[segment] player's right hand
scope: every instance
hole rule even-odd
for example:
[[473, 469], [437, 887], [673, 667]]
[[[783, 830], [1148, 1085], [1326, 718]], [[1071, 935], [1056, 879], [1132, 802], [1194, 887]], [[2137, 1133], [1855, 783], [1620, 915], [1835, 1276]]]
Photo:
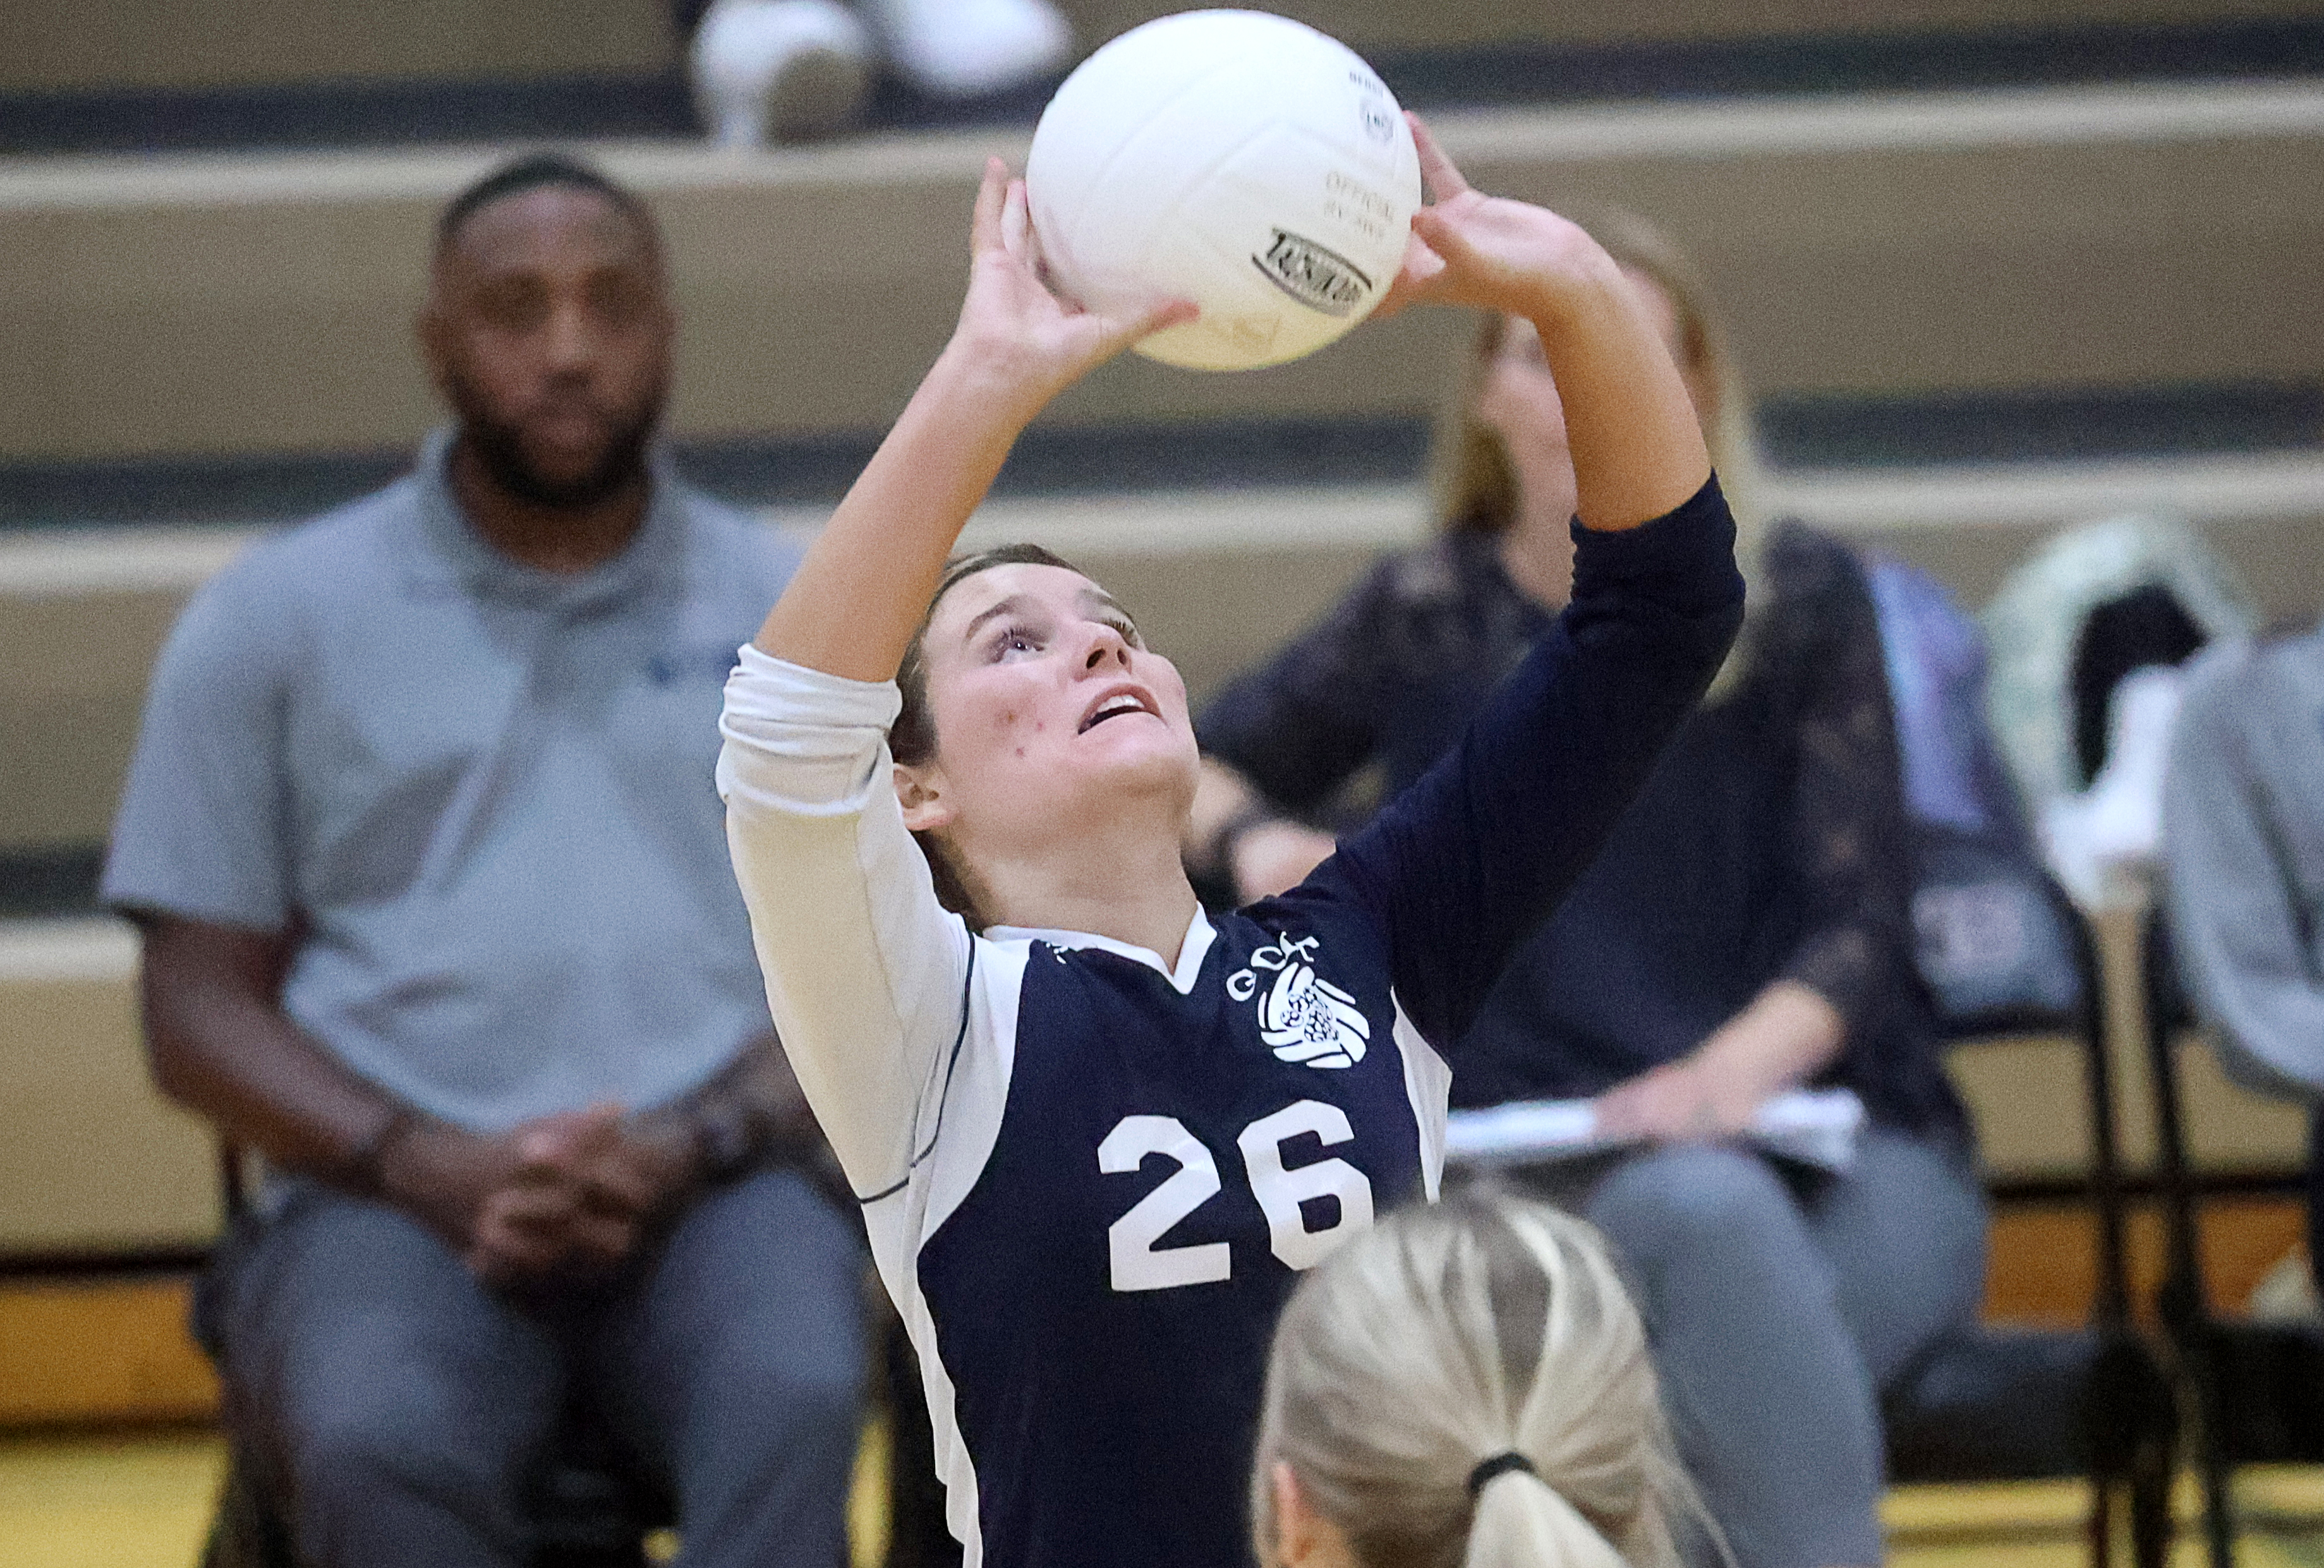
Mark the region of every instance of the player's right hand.
[[972, 232], [970, 283], [947, 357], [964, 359], [1015, 415], [1026, 420], [1084, 374], [1153, 332], [1194, 319], [1197, 309], [1189, 300], [1165, 301], [1130, 316], [1113, 316], [1089, 311], [1056, 295], [1045, 280], [1023, 180], [1010, 178], [1005, 164], [996, 157], [989, 161], [978, 195]]

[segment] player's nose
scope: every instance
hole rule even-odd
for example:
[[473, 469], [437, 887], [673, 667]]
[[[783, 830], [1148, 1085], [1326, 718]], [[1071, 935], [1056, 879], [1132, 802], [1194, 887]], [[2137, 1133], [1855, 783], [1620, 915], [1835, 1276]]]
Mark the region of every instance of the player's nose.
[[1091, 629], [1089, 644], [1084, 653], [1084, 667], [1085, 672], [1118, 666], [1126, 669], [1130, 661], [1130, 646], [1119, 630], [1109, 625], [1098, 624]]

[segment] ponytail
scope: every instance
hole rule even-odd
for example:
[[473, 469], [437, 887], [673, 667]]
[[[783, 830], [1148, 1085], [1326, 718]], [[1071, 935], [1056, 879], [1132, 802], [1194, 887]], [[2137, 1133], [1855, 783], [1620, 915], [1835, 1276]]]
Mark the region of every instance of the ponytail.
[[1495, 1478], [1479, 1491], [1470, 1524], [1461, 1568], [1631, 1568], [1609, 1541], [1567, 1499], [1536, 1475], [1517, 1471]]
[[1346, 1244], [1303, 1280], [1285, 1311], [1269, 1360], [1253, 1489], [1254, 1520], [1262, 1558], [1271, 1557], [1276, 1534], [1271, 1473], [1287, 1464], [1305, 1499], [1344, 1534], [1360, 1568], [1682, 1568], [1681, 1537], [1705, 1536], [1719, 1561], [1725, 1549], [1672, 1453], [1642, 1326], [1597, 1233], [1581, 1220], [1540, 1204], [1493, 1194], [1403, 1210]]

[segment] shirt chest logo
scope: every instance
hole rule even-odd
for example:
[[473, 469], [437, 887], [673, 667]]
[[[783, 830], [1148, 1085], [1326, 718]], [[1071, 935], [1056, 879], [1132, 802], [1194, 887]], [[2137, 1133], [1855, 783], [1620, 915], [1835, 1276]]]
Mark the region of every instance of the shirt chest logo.
[[1278, 936], [1276, 942], [1255, 950], [1247, 967], [1231, 973], [1225, 983], [1230, 997], [1238, 1001], [1255, 1001], [1260, 1037], [1280, 1061], [1322, 1069], [1349, 1068], [1361, 1060], [1369, 1048], [1370, 1023], [1351, 995], [1319, 975], [1313, 962], [1320, 944], [1318, 938]]

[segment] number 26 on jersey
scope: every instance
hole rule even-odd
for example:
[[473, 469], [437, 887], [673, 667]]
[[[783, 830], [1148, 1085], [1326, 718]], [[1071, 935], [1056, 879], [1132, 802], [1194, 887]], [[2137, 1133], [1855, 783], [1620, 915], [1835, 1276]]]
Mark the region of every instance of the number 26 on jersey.
[[[1223, 1189], [1213, 1153], [1174, 1117], [1133, 1114], [1120, 1121], [1098, 1147], [1099, 1169], [1107, 1175], [1136, 1172], [1148, 1157], [1161, 1156], [1178, 1168], [1108, 1228], [1111, 1282], [1116, 1292], [1145, 1291], [1225, 1280], [1232, 1274], [1230, 1245], [1223, 1241], [1164, 1247], [1157, 1244], [1167, 1233]], [[1342, 1241], [1368, 1228], [1374, 1221], [1371, 1185], [1361, 1170], [1335, 1157], [1286, 1169], [1282, 1145], [1294, 1137], [1314, 1134], [1326, 1148], [1349, 1142], [1354, 1135], [1343, 1110], [1321, 1102], [1304, 1099], [1246, 1126], [1236, 1140], [1251, 1191], [1268, 1223], [1270, 1250], [1285, 1266], [1303, 1271], [1319, 1262]], [[1338, 1199], [1338, 1219], [1322, 1230], [1308, 1229], [1300, 1204], [1326, 1195]]]

